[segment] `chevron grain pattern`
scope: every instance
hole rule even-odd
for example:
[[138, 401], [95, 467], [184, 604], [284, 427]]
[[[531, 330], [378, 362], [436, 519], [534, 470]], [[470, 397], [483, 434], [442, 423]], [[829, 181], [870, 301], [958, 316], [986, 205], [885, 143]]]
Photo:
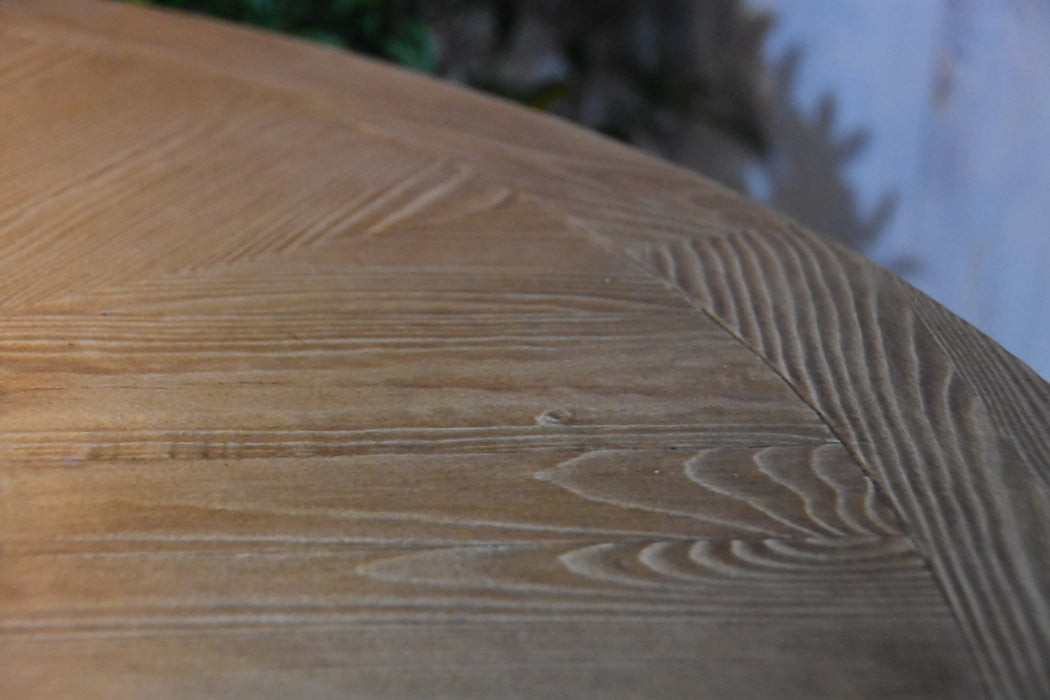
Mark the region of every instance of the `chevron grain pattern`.
[[695, 177], [553, 120], [328, 50], [211, 22], [109, 2], [0, 2], [0, 152], [9, 164], [0, 177], [0, 697], [1050, 697], [1050, 471], [1050, 388], [1030, 370], [930, 300], [873, 265]]

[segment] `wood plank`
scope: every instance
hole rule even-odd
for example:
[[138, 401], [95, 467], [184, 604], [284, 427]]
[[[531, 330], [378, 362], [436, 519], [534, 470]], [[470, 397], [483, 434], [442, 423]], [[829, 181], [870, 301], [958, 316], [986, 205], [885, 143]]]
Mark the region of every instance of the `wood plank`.
[[235, 445], [218, 448], [209, 457], [111, 461], [65, 459], [3, 468], [6, 552], [50, 550], [68, 539], [90, 542], [106, 551], [109, 538], [218, 540], [333, 538], [364, 542], [393, 540], [451, 546], [460, 538], [473, 542], [620, 537], [762, 537], [836, 539], [866, 547], [871, 539], [902, 534], [880, 496], [840, 446], [680, 449], [639, 449], [631, 436], [620, 438], [621, 450], [556, 450], [451, 452], [444, 454], [408, 443], [395, 454], [336, 457], [244, 458]]
[[[176, 698], [221, 696], [235, 698], [282, 697], [344, 698], [348, 688], [361, 688], [353, 695], [389, 698], [579, 697], [594, 694], [609, 698], [674, 697], [701, 691], [709, 697], [973, 697], [967, 672], [945, 664], [944, 641], [953, 637], [950, 621], [925, 619], [902, 630], [900, 620], [876, 614], [842, 620], [838, 635], [841, 663], [826, 664], [826, 620], [801, 620], [790, 630], [758, 620], [721, 620], [705, 624], [690, 617], [673, 616], [650, 621], [599, 617], [586, 624], [558, 615], [528, 619], [492, 617], [450, 620], [435, 616], [412, 621], [362, 621], [357, 624], [322, 623], [299, 627], [223, 626], [114, 634], [92, 632], [4, 637], [0, 646], [0, 691], [13, 697], [137, 697]], [[410, 672], [398, 659], [413, 659]]]

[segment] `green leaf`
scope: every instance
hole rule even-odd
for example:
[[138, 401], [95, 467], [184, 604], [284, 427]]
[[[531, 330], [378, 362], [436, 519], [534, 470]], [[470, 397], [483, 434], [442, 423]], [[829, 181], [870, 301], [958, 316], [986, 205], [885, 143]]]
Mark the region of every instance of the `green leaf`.
[[433, 72], [437, 65], [437, 58], [430, 32], [422, 22], [416, 21], [408, 21], [401, 25], [396, 35], [387, 39], [383, 45], [383, 53], [389, 58], [405, 65], [427, 72]]
[[294, 32], [298, 35], [316, 42], [342, 48], [347, 48], [347, 42], [339, 33], [321, 28], [309, 27]]

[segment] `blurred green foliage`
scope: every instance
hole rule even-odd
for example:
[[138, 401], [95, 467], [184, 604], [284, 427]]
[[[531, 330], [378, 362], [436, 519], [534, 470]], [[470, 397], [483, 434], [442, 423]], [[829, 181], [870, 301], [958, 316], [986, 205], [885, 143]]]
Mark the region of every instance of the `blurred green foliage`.
[[296, 35], [387, 59], [428, 72], [435, 70], [437, 59], [430, 31], [419, 15], [415, 2], [403, 0], [148, 0], [144, 4], [160, 5], [209, 15]]

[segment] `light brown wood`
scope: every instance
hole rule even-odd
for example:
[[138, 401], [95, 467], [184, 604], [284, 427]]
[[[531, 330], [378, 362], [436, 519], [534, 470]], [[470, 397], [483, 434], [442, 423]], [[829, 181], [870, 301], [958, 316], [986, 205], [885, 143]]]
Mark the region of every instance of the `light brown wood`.
[[0, 2], [0, 148], [5, 164], [0, 202], [0, 689], [3, 697], [1050, 697], [1050, 540], [1050, 387], [993, 343], [890, 274], [699, 178], [543, 116], [321, 48], [216, 23], [117, 3]]

